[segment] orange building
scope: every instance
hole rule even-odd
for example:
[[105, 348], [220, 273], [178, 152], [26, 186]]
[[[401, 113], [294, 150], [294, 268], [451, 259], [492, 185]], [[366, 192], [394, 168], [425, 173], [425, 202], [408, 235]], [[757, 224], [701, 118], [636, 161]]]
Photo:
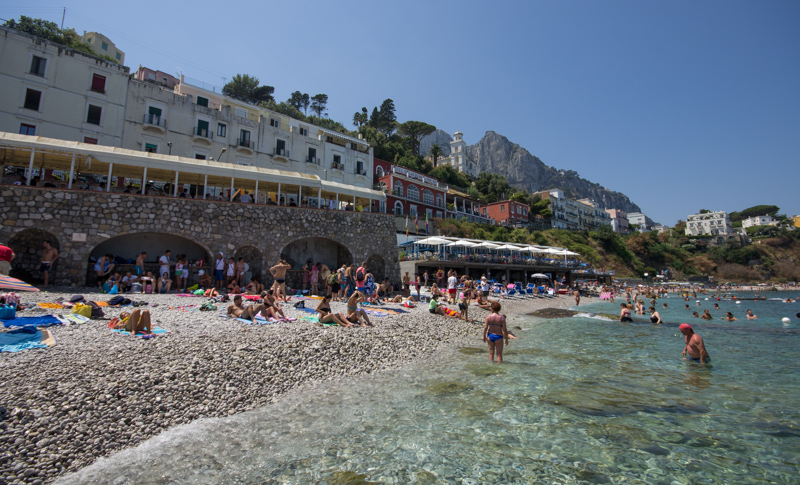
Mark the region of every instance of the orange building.
[[488, 204], [487, 209], [487, 213], [488, 217], [500, 223], [511, 224], [528, 224], [529, 221], [528, 206], [522, 203], [510, 200], [497, 202]]

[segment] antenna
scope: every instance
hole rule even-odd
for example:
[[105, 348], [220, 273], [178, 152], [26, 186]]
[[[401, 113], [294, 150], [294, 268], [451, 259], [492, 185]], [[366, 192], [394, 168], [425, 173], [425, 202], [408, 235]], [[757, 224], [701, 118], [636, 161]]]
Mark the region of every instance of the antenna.
[[64, 7], [62, 15], [62, 20], [60, 28], [61, 29], [63, 30], [64, 20], [65, 19], [66, 7]]

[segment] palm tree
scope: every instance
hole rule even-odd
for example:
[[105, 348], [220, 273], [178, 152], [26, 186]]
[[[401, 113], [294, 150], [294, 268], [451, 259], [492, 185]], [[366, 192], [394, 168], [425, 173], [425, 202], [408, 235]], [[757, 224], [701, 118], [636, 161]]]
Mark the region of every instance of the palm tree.
[[437, 144], [433, 144], [429, 151], [429, 155], [433, 158], [432, 159], [433, 168], [436, 168], [437, 164], [438, 158], [442, 156], [442, 151], [441, 147]]

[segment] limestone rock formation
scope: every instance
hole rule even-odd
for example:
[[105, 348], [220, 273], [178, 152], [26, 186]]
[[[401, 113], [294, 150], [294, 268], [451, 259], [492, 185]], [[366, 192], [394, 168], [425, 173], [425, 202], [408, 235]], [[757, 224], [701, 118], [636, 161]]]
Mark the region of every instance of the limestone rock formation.
[[441, 149], [441, 157], [447, 157], [450, 153], [450, 143], [453, 139], [453, 136], [437, 128], [433, 133], [422, 138], [420, 142], [420, 154], [423, 156], [427, 156], [431, 148], [434, 144], [438, 144]]

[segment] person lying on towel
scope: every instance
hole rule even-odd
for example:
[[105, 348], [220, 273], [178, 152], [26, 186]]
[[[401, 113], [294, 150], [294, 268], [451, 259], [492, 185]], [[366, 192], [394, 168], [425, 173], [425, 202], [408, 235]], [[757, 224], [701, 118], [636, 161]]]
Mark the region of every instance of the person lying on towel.
[[227, 310], [227, 315], [230, 317], [246, 319], [251, 319], [253, 324], [256, 324], [256, 316], [260, 313], [264, 319], [272, 318], [276, 318], [271, 309], [263, 304], [244, 306], [242, 304], [242, 295], [238, 295], [234, 297], [234, 304], [230, 305]]
[[112, 321], [110, 326], [115, 329], [128, 331], [131, 335], [135, 335], [137, 333], [152, 334], [152, 329], [151, 318], [149, 310], [137, 309], [130, 313], [126, 312], [122, 312], [116, 322]]

